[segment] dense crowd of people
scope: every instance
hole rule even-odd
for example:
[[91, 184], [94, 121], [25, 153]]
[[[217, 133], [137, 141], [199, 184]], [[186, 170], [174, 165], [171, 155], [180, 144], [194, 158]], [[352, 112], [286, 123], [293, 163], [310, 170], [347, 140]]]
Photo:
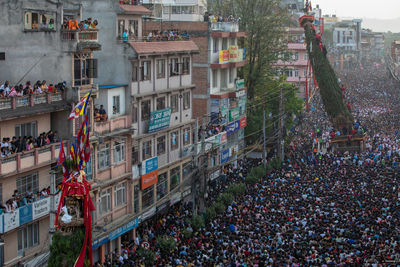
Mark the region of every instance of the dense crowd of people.
[[64, 18], [62, 28], [68, 30], [87, 30], [96, 29], [98, 24], [98, 21], [96, 20], [92, 20], [92, 18], [88, 18], [85, 20], [83, 20], [78, 23], [78, 20], [77, 20], [73, 18], [70, 19]]
[[[330, 124], [318, 95], [313, 99], [312, 111], [303, 117], [293, 131], [292, 142], [288, 147], [284, 167], [268, 172], [264, 180], [254, 186], [247, 186], [246, 193], [239, 197], [213, 220], [195, 233], [186, 219], [191, 216], [191, 206], [187, 204], [171, 208], [168, 212], [140, 225], [137, 231], [137, 238], [124, 248], [119, 255], [108, 256], [104, 266], [144, 266], [144, 259], [135, 252], [144, 242], [157, 254], [155, 266], [383, 266], [398, 266], [400, 259], [400, 215], [399, 166], [400, 144], [398, 115], [400, 111], [400, 89], [399, 84], [388, 79], [383, 68], [371, 67], [360, 70], [348, 71], [340, 74], [342, 83], [346, 85], [346, 97], [353, 105], [352, 112], [356, 120], [354, 128], [367, 132], [366, 151], [350, 153], [338, 153], [330, 149], [331, 132], [342, 134]], [[209, 202], [231, 184], [243, 181], [251, 167], [258, 164], [245, 160], [235, 167], [231, 166], [227, 169], [225, 178], [210, 186]], [[176, 248], [167, 255], [161, 253], [156, 241], [156, 236], [170, 235], [176, 242]], [[192, 231], [192, 236], [186, 239], [184, 231]], [[313, 149], [321, 142], [318, 150]]]
[[33, 86], [29, 80], [24, 84], [11, 85], [9, 81], [6, 81], [0, 85], [0, 98], [16, 97], [20, 96], [35, 95], [39, 95], [45, 93], [52, 93], [63, 92], [65, 89], [66, 83], [62, 82], [55, 84], [49, 84], [44, 80], [42, 81], [38, 80]]
[[27, 151], [54, 143], [58, 142], [58, 138], [57, 131], [50, 130], [48, 133], [43, 132], [36, 138], [32, 136], [19, 136], [18, 139], [15, 135], [11, 140], [9, 137], [3, 137], [0, 143], [1, 153], [0, 158], [4, 158], [16, 153]]

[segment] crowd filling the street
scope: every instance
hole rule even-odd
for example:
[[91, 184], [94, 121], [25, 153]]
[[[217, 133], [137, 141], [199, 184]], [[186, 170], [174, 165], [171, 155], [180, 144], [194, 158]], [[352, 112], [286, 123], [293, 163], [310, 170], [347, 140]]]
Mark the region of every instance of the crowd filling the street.
[[[386, 70], [380, 66], [363, 67], [363, 69], [339, 73], [341, 83], [346, 85], [345, 96], [353, 105], [352, 112], [356, 121], [354, 127], [360, 134], [367, 133], [366, 150], [360, 153], [334, 153], [330, 146], [330, 140], [338, 131], [331, 126], [318, 94], [313, 98], [311, 111], [305, 114], [291, 133], [292, 141], [286, 150], [286, 158], [282, 167], [268, 172], [257, 185], [247, 186], [244, 194], [234, 199], [225, 210], [199, 229], [194, 230], [190, 223], [193, 209], [190, 202], [174, 205], [168, 212], [140, 225], [136, 232], [136, 240], [123, 243], [120, 254], [114, 253], [107, 255], [105, 264], [98, 262], [96, 266], [144, 266], [144, 258], [136, 251], [145, 244], [156, 256], [155, 266], [385, 266], [393, 266], [400, 261], [399, 204], [399, 181], [398, 170], [400, 150], [399, 121], [396, 117], [400, 110], [398, 100], [400, 95], [399, 84], [386, 78]], [[244, 158], [235, 165], [225, 166], [224, 174], [211, 186], [208, 195], [208, 206], [231, 184], [244, 182], [250, 170], [262, 162]], [[176, 247], [167, 255], [162, 253], [155, 239], [159, 236], [170, 236], [176, 241]]]

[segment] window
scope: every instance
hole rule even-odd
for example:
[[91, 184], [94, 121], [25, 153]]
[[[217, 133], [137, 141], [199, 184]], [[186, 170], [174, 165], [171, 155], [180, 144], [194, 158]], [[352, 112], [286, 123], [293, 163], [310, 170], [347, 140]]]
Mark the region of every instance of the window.
[[180, 181], [180, 166], [178, 166], [170, 171], [170, 191], [171, 191], [179, 185]]
[[229, 84], [232, 84], [234, 81], [234, 69], [233, 68], [229, 68]]
[[157, 138], [157, 155], [159, 156], [165, 153], [166, 147], [165, 140], [166, 140], [165, 136], [161, 136]]
[[97, 59], [92, 59], [91, 57], [91, 53], [81, 53], [77, 54], [74, 54], [74, 85], [76, 86], [87, 85], [91, 83], [91, 78], [97, 78]]
[[31, 224], [24, 227], [18, 230], [18, 252], [23, 251], [26, 249], [31, 248], [39, 244], [39, 222], [38, 222]]
[[176, 93], [175, 95], [171, 95], [171, 113], [174, 113], [179, 111], [178, 102], [178, 96]]
[[138, 62], [134, 61], [136, 62], [132, 62], [132, 81], [137, 82], [138, 80]]
[[304, 60], [306, 60], [307, 62], [308, 58], [308, 53], [306, 51], [304, 54]]
[[126, 203], [126, 183], [123, 183], [116, 186], [115, 185], [114, 196], [114, 206], [117, 207], [122, 205]]
[[340, 43], [340, 33], [341, 32], [337, 31], [337, 43]]
[[219, 52], [219, 48], [218, 44], [219, 46], [218, 42], [218, 38], [213, 38], [213, 52], [215, 53]]
[[227, 50], [228, 48], [228, 38], [222, 38], [222, 50]]
[[297, 69], [295, 69], [294, 73], [295, 71], [295, 77], [299, 77], [299, 70]]
[[230, 45], [231, 45], [235, 46], [236, 44], [236, 38], [230, 38]]
[[134, 204], [133, 210], [134, 208], [134, 213], [138, 213], [139, 211], [139, 195], [140, 189], [139, 185], [135, 185], [134, 188], [134, 201], [133, 206]]
[[120, 114], [120, 97], [119, 95], [117, 96], [113, 96], [113, 115], [117, 115]]
[[228, 84], [227, 82], [228, 78], [227, 75], [228, 77], [227, 69], [222, 69], [221, 72], [221, 88], [227, 88]]
[[212, 84], [213, 88], [217, 88], [218, 86], [218, 73], [216, 69], [213, 69], [212, 72]]
[[143, 100], [141, 103], [141, 119], [142, 121], [146, 121], [149, 120], [151, 108], [150, 106], [151, 102], [150, 100]]
[[101, 170], [106, 168], [110, 166], [110, 148], [109, 144], [105, 144], [100, 146], [99, 145], [98, 156], [98, 169]]
[[185, 163], [184, 163], [182, 167], [183, 176], [182, 178], [183, 180], [189, 177], [189, 175], [192, 169], [192, 162], [190, 161]]
[[285, 75], [288, 77], [293, 77], [293, 70], [292, 69], [288, 69], [285, 71]]
[[91, 181], [93, 177], [92, 173], [93, 174], [92, 157], [92, 155], [91, 153], [88, 163], [87, 161], [84, 169], [86, 175], [86, 179], [90, 181], [90, 179]]
[[167, 185], [168, 180], [167, 173], [166, 171], [165, 173], [163, 173], [158, 176], [157, 189], [157, 201], [164, 197], [167, 193], [168, 187], [167, 189], [168, 183]]
[[35, 138], [37, 137], [37, 123], [35, 122], [29, 122], [31, 123], [17, 124], [15, 126], [15, 135], [17, 138], [21, 136], [22, 137], [27, 136], [31, 136]]
[[156, 109], [159, 110], [165, 109], [165, 97], [159, 97], [161, 98], [157, 98], [156, 103]]
[[120, 162], [125, 161], [125, 141], [115, 141], [114, 144], [114, 163], [116, 163]]
[[55, 30], [54, 26], [54, 14], [51, 14], [38, 11], [34, 12], [28, 11], [25, 14], [24, 18], [25, 30], [40, 30], [47, 31], [51, 30], [53, 31]]
[[0, 60], [3, 60], [1, 61], [5, 60], [5, 52], [0, 52]]
[[299, 60], [299, 54], [300, 53], [296, 52], [294, 54], [294, 60], [297, 61]]
[[16, 188], [17, 186], [18, 193], [23, 195], [27, 192], [30, 191], [34, 194], [37, 194], [35, 193], [39, 192], [38, 173], [34, 173], [21, 177], [17, 178], [16, 183]]
[[104, 214], [110, 211], [111, 211], [111, 188], [108, 188], [108, 189], [101, 191], [100, 200], [101, 198], [101, 213]]
[[179, 59], [177, 58], [172, 58], [170, 61], [170, 76], [175, 76], [179, 75]]
[[186, 145], [190, 144], [190, 128], [187, 128], [183, 130], [183, 145], [186, 146]]
[[179, 135], [178, 131], [174, 131], [176, 132], [173, 132], [170, 134], [171, 138], [171, 151], [174, 150], [176, 150], [179, 146], [178, 137], [178, 133]]
[[158, 60], [157, 61], [157, 78], [165, 78], [165, 59], [160, 59]]
[[154, 185], [151, 186], [147, 188], [142, 191], [142, 209], [145, 209], [150, 206], [154, 203]]
[[142, 147], [142, 161], [143, 161], [152, 157], [152, 140], [147, 141], [143, 142]]
[[183, 93], [183, 109], [185, 110], [190, 109], [190, 92], [187, 92]]
[[151, 79], [151, 61], [142, 61], [141, 64], [141, 81], [150, 81]]
[[125, 29], [125, 20], [118, 20], [118, 37], [122, 37], [123, 34]]
[[138, 34], [138, 21], [136, 20], [129, 20], [129, 27], [128, 32], [129, 30], [129, 36], [136, 36], [137, 38]]
[[136, 105], [132, 103], [132, 123], [137, 123], [138, 119], [138, 109]]
[[137, 143], [133, 143], [132, 146], [132, 165], [137, 165], [139, 162], [139, 150], [138, 145]]
[[190, 74], [190, 57], [183, 57], [182, 73], [183, 74], [185, 75]]

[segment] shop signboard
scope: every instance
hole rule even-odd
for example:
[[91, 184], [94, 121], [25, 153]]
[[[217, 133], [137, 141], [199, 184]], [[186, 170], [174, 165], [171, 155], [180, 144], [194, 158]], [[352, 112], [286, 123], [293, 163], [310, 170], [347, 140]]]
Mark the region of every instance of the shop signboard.
[[229, 121], [234, 121], [239, 119], [240, 117], [240, 111], [239, 107], [238, 107], [231, 109], [229, 112]]
[[5, 233], [18, 227], [19, 225], [19, 209], [17, 209], [14, 211], [9, 213], [5, 213], [4, 216], [4, 233]]
[[229, 149], [227, 149], [223, 151], [222, 150], [221, 155], [220, 164], [222, 164], [226, 163], [229, 159]]
[[148, 159], [143, 162], [142, 165], [142, 175], [144, 175], [154, 171], [158, 169], [158, 157], [154, 157], [149, 159]]
[[226, 132], [222, 132], [221, 135], [220, 144], [223, 144], [227, 142], [227, 133]]
[[171, 112], [171, 108], [165, 108], [167, 109], [159, 110], [151, 112], [150, 116], [148, 132], [151, 133], [156, 132], [169, 127], [170, 123]]
[[144, 221], [149, 218], [153, 216], [156, 212], [156, 206], [153, 206], [153, 207], [149, 209], [149, 210], [142, 214], [141, 218], [141, 222]]
[[246, 127], [247, 125], [247, 117], [246, 116], [240, 119], [240, 129], [242, 129]]
[[132, 220], [125, 225], [120, 227], [115, 230], [111, 232], [109, 238], [111, 241], [117, 238], [127, 232], [137, 227], [138, 227], [139, 223], [140, 223], [140, 219], [138, 218], [136, 218]]
[[219, 53], [219, 64], [223, 64], [229, 62], [230, 52], [229, 50], [220, 50]]
[[143, 190], [157, 183], [158, 179], [158, 170], [156, 170], [142, 176], [141, 179], [141, 189]]
[[240, 62], [244, 60], [243, 56], [244, 54], [243, 49], [238, 49], [237, 56], [238, 54], [237, 58], [237, 62]]
[[238, 60], [238, 46], [234, 45], [231, 45], [229, 48], [229, 61], [232, 62], [237, 62]]
[[21, 226], [28, 223], [32, 221], [32, 204], [28, 204], [30, 205], [26, 205], [19, 208], [19, 226]]
[[212, 137], [205, 139], [205, 152], [207, 152], [212, 149], [214, 143], [215, 137], [216, 136], [212, 136]]
[[109, 236], [106, 236], [100, 239], [97, 239], [97, 240], [93, 242], [92, 247], [92, 249], [96, 249], [104, 244], [107, 244], [105, 243], [109, 242]]
[[228, 124], [226, 128], [227, 128], [227, 134], [228, 136], [234, 133], [240, 129], [240, 121], [238, 120], [233, 122], [232, 122]]
[[[50, 213], [50, 198], [46, 198], [41, 200], [40, 200], [33, 203], [32, 206], [32, 213], [33, 220], [37, 220], [36, 219], [44, 216]], [[57, 205], [56, 208], [58, 207]]]
[[245, 86], [245, 80], [243, 79], [237, 79], [235, 83], [236, 87], [236, 90], [239, 90], [244, 88]]

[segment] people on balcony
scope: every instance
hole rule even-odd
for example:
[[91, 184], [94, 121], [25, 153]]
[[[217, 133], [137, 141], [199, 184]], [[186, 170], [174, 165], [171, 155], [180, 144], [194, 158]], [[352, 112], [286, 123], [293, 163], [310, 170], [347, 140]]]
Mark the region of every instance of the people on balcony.
[[96, 122], [105, 121], [107, 120], [107, 114], [105, 110], [103, 105], [100, 105], [100, 109], [96, 108], [95, 109], [94, 111], [95, 115], [95, 120]]
[[6, 201], [5, 204], [1, 203], [0, 204], [0, 214], [13, 212], [17, 209], [24, 206], [32, 203], [35, 201], [46, 198], [50, 195], [50, 186], [46, 188], [44, 188], [36, 193], [33, 193], [32, 188], [29, 186], [26, 192], [22, 193], [21, 193], [16, 189], [13, 194], [11, 198]]
[[88, 18], [85, 20], [78, 22], [75, 18], [71, 19], [64, 18], [63, 24], [62, 28], [65, 29], [77, 31], [75, 30], [85, 30], [96, 29], [98, 24], [98, 22], [97, 20], [93, 20], [92, 22], [92, 18]]
[[27, 81], [25, 85], [19, 84], [20, 85], [10, 86], [9, 81], [5, 81], [5, 83], [0, 86], [0, 98], [14, 97], [25, 96], [34, 94], [36, 95], [44, 93], [54, 93], [61, 92], [65, 90], [66, 82], [59, 83], [55, 85], [53, 84], [47, 85], [47, 83], [44, 79], [43, 81], [37, 81], [32, 88], [31, 81]]
[[146, 39], [148, 42], [155, 41], [177, 41], [188, 40], [190, 39], [190, 35], [185, 31], [181, 32], [177, 30], [170, 30], [166, 31], [162, 31], [164, 32], [158, 31], [150, 31], [147, 36]]

